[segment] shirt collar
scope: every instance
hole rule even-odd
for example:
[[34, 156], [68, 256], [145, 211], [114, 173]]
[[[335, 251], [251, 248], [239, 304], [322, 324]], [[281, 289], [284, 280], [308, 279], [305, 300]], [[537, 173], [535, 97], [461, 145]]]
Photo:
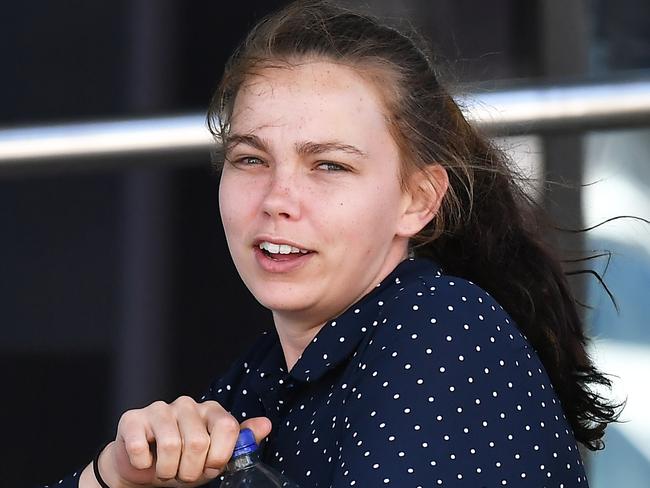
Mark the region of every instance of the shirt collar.
[[325, 324], [306, 348], [290, 372], [291, 376], [298, 381], [307, 382], [316, 381], [329, 371], [333, 369], [355, 352], [366, 333], [373, 328], [380, 325], [380, 312], [387, 294], [388, 290], [425, 273], [429, 275], [439, 269], [438, 265], [429, 259], [419, 258], [408, 258], [397, 265], [392, 272], [388, 275], [372, 290], [338, 316]]

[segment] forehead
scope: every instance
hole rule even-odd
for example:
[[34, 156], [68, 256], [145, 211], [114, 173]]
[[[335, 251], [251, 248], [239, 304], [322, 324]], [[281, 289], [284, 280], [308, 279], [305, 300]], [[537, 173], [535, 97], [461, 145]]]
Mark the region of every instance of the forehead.
[[357, 132], [387, 130], [386, 110], [376, 87], [358, 71], [343, 64], [325, 61], [307, 61], [284, 66], [264, 68], [248, 78], [242, 85], [236, 97], [230, 126], [238, 132], [250, 132], [272, 127], [276, 128], [289, 127], [293, 130], [314, 130], [352, 135]]

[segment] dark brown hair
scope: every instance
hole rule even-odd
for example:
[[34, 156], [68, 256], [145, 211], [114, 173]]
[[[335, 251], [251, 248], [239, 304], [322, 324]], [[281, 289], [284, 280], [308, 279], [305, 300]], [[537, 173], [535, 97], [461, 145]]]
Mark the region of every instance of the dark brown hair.
[[619, 405], [612, 405], [595, 391], [596, 385], [611, 386], [609, 379], [595, 368], [586, 351], [587, 341], [577, 307], [560, 260], [545, 238], [552, 227], [539, 206], [520, 184], [520, 179], [509, 164], [506, 156], [468, 123], [455, 101], [439, 81], [431, 55], [416, 35], [405, 34], [369, 16], [321, 1], [295, 2], [258, 23], [230, 59], [208, 112], [208, 125], [223, 147], [227, 141], [230, 117], [237, 92], [246, 78], [268, 66], [287, 66], [307, 58], [326, 59], [351, 67], [374, 80], [387, 108], [390, 130], [400, 150], [402, 161], [402, 176], [430, 164], [442, 164], [449, 176], [450, 184], [437, 215], [410, 243], [414, 255], [434, 258], [448, 273], [469, 279], [489, 292], [513, 318], [539, 355], [559, 397], [577, 440], [591, 450], [601, 449], [605, 426], [617, 418]]

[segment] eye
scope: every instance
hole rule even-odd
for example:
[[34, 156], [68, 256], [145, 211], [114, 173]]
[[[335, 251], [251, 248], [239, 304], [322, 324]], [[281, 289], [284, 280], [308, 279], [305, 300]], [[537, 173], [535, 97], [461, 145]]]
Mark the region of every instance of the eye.
[[262, 160], [260, 158], [254, 157], [243, 157], [245, 158], [240, 158], [240, 162], [247, 165], [253, 165], [262, 164]]
[[323, 161], [318, 164], [318, 167], [325, 167], [326, 171], [346, 171], [346, 168], [339, 164], [329, 161]]
[[233, 160], [233, 164], [241, 165], [246, 166], [251, 166], [263, 164], [263, 161], [259, 158], [250, 156], [246, 156], [244, 157], [240, 157]]

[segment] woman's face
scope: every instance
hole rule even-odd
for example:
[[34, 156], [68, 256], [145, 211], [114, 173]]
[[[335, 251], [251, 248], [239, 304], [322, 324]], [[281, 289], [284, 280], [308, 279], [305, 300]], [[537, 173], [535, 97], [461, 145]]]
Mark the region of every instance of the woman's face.
[[231, 121], [231, 129], [219, 191], [220, 211], [230, 252], [242, 279], [259, 302], [273, 311], [276, 321], [280, 317], [307, 322], [316, 326], [339, 314], [371, 289], [405, 257], [408, 236], [404, 235], [403, 214], [409, 200], [400, 187], [398, 150], [389, 132], [383, 106], [374, 87], [349, 68], [327, 62], [306, 62], [290, 68], [268, 68], [248, 80], [237, 94]]

